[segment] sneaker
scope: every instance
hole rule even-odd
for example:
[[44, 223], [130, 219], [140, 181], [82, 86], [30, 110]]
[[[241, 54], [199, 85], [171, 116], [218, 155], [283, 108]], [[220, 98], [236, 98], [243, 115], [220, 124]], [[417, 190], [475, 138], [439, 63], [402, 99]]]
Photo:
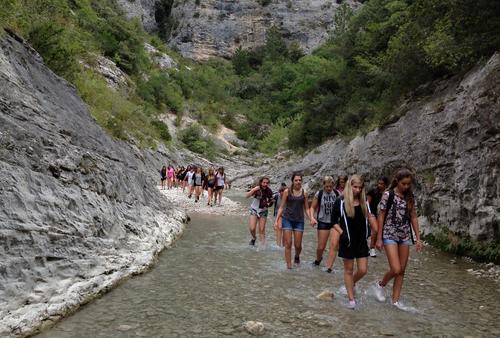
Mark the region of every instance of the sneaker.
[[251, 239], [249, 243], [249, 245], [254, 246], [255, 246], [256, 239]]
[[347, 305], [348, 308], [353, 309], [356, 307], [356, 301], [354, 300], [349, 300], [348, 304]]
[[405, 305], [398, 301], [397, 301], [393, 303], [393, 306], [397, 307], [400, 310], [405, 311], [409, 311], [409, 307], [405, 306]]
[[384, 289], [385, 290], [383, 286], [381, 286], [379, 282], [375, 282], [374, 287], [374, 292], [376, 299], [380, 302], [385, 302], [386, 298]]
[[369, 252], [371, 258], [372, 257], [377, 257], [377, 254], [375, 248], [371, 248]]
[[319, 266], [322, 260], [323, 259], [316, 260], [318, 259], [314, 260], [313, 265], [315, 266]]
[[330, 268], [326, 268], [322, 271], [324, 271], [328, 273], [332, 273], [333, 270]]
[[294, 261], [294, 263], [298, 265], [299, 263], [300, 265], [300, 257], [299, 256], [295, 256]]

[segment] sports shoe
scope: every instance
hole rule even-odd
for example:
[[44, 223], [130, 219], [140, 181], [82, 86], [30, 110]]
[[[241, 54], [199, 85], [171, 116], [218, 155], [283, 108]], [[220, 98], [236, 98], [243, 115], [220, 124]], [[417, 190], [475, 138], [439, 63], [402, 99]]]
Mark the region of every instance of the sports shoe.
[[400, 310], [405, 311], [409, 311], [409, 307], [405, 306], [405, 305], [398, 301], [397, 301], [393, 303], [393, 306], [397, 307]]
[[377, 254], [375, 248], [371, 248], [369, 252], [371, 258], [372, 257], [377, 257]]
[[353, 309], [356, 307], [356, 301], [354, 300], [349, 300], [348, 304], [347, 305], [348, 308]]
[[322, 271], [324, 271], [328, 273], [332, 273], [333, 270], [330, 268], [326, 268]]
[[315, 266], [319, 266], [322, 260], [322, 258], [318, 260], [316, 260], [318, 259], [314, 260], [313, 265]]
[[249, 245], [254, 246], [255, 246], [256, 239], [251, 239], [249, 243]]
[[300, 265], [300, 257], [299, 256], [295, 256], [294, 261], [294, 263], [298, 265], [299, 263]]
[[385, 296], [384, 287], [380, 285], [380, 283], [379, 282], [375, 282], [374, 287], [374, 292], [376, 299], [380, 302], [385, 302], [386, 298]]

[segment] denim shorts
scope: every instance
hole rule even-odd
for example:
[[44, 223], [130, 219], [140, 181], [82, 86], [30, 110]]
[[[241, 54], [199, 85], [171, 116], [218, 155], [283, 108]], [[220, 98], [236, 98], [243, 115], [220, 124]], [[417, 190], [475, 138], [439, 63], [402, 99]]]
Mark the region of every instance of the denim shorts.
[[252, 208], [250, 208], [250, 215], [257, 216], [257, 218], [261, 218], [262, 217], [267, 218], [268, 216], [268, 209], [262, 210], [259, 212], [256, 210]]
[[326, 223], [318, 221], [317, 228], [317, 230], [331, 230], [333, 228], [333, 224], [331, 223]]
[[384, 245], [410, 245], [412, 244], [411, 240], [400, 240], [384, 239], [383, 242]]
[[303, 232], [304, 230], [304, 222], [298, 222], [287, 220], [289, 219], [282, 218], [282, 230], [289, 230]]

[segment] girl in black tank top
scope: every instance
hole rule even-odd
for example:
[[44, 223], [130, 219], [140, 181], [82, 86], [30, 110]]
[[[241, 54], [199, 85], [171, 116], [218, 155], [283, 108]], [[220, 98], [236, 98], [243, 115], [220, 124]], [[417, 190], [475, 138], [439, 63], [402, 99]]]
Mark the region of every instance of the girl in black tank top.
[[300, 262], [300, 255], [302, 247], [302, 237], [304, 229], [304, 210], [309, 210], [307, 193], [302, 189], [302, 175], [296, 173], [292, 175], [292, 187], [284, 192], [274, 225], [275, 229], [283, 229], [283, 240], [285, 248], [285, 259], [288, 270], [292, 268], [291, 254], [292, 240], [295, 248], [295, 257], [294, 262], [297, 266]]

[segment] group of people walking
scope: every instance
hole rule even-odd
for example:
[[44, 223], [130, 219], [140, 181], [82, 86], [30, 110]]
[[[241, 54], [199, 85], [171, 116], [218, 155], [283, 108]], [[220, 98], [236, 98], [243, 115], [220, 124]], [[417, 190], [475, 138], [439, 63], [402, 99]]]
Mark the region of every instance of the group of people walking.
[[230, 185], [223, 167], [216, 169], [211, 167], [206, 170], [200, 166], [190, 165], [186, 167], [181, 166], [177, 170], [171, 165], [167, 166], [163, 166], [160, 172], [161, 189], [165, 189], [180, 188], [184, 193], [187, 189], [188, 198], [192, 198], [194, 194], [194, 200], [197, 204], [203, 195], [203, 191], [207, 191], [208, 196], [207, 205], [212, 206], [217, 204], [221, 206], [223, 190]]
[[[317, 243], [316, 254], [313, 265], [317, 266], [321, 264], [326, 247], [329, 242], [329, 251], [325, 271], [331, 272], [337, 255], [343, 259], [344, 275], [344, 282], [348, 298], [348, 306], [352, 308], [356, 306], [355, 294], [356, 290], [355, 286], [367, 273], [369, 256], [376, 257], [376, 249], [385, 251], [388, 261], [389, 268], [383, 277], [373, 285], [375, 296], [381, 302], [385, 301], [384, 287], [393, 279], [392, 304], [402, 309], [400, 297], [406, 267], [408, 262], [410, 245], [416, 244], [417, 253], [422, 250], [414, 196], [412, 186], [414, 178], [408, 169], [400, 169], [395, 175], [390, 185], [386, 177], [379, 177], [376, 186], [366, 194], [364, 180], [360, 175], [341, 176], [335, 181], [330, 175], [323, 178], [323, 187], [310, 198], [302, 185], [302, 175], [297, 173], [292, 175], [290, 188], [283, 183], [277, 193], [273, 194], [269, 186], [271, 181], [266, 177], [261, 178], [258, 185], [247, 192], [246, 197], [253, 198], [250, 210], [249, 228], [251, 236], [250, 245], [255, 245], [257, 240], [256, 233], [258, 224], [259, 242], [265, 243], [265, 228], [268, 215], [268, 208], [275, 204], [275, 226], [277, 245], [284, 246], [286, 267], [290, 269], [299, 264], [306, 216], [309, 220], [311, 226], [317, 229]], [[292, 262], [292, 245], [294, 253]]]

